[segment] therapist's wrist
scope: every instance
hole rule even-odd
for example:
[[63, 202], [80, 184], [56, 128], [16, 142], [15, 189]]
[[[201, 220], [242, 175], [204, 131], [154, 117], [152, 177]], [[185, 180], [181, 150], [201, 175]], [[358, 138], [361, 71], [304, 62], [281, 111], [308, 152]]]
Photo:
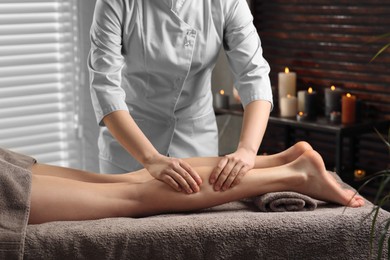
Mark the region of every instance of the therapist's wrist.
[[155, 153], [151, 153], [144, 156], [143, 157], [141, 160], [141, 163], [146, 169], [148, 165], [151, 165], [160, 160], [160, 159], [164, 156], [157, 152], [153, 152]]
[[251, 147], [252, 146], [239, 145], [237, 149], [237, 151], [240, 151], [241, 150], [249, 154], [252, 154], [257, 155], [258, 149], [259, 148]]

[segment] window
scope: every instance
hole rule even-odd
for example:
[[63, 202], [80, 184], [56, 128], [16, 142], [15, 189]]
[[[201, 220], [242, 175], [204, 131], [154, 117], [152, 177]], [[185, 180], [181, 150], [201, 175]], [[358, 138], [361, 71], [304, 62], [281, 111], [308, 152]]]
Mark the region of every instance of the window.
[[78, 139], [78, 101], [77, 97], [80, 69], [78, 57], [77, 0], [0, 0], [0, 147], [6, 148], [33, 156], [41, 162], [59, 165], [76, 167], [81, 164], [80, 159], [80, 146]]

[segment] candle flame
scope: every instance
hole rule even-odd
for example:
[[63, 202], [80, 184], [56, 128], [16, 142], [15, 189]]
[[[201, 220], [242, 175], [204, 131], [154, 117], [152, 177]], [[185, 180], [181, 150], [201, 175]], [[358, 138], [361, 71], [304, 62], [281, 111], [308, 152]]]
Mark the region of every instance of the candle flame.
[[364, 178], [366, 174], [366, 171], [364, 170], [358, 169], [354, 171], [354, 176], [359, 179]]
[[310, 87], [309, 86], [308, 93], [310, 93], [310, 95], [313, 91], [314, 90]]
[[288, 67], [285, 67], [285, 73], [289, 73], [290, 72]]
[[224, 90], [220, 90], [220, 94], [223, 95], [225, 94], [225, 91]]
[[303, 116], [304, 113], [301, 111], [297, 114], [299, 114], [299, 116]]
[[365, 172], [361, 170], [357, 170], [356, 173], [359, 175], [361, 175]]
[[332, 92], [333, 90], [334, 92], [336, 88], [333, 84], [331, 87]]
[[287, 94], [287, 98], [291, 98], [291, 95], [289, 94]]
[[351, 98], [351, 95], [352, 94], [348, 93], [345, 95], [349, 98]]

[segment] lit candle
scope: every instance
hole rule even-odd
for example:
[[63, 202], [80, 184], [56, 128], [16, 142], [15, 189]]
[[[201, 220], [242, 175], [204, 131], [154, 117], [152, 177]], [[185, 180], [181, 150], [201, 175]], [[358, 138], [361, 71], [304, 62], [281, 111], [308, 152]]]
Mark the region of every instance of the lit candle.
[[356, 118], [356, 96], [354, 96], [349, 93], [348, 93], [342, 97], [342, 123], [345, 124], [354, 123]]
[[361, 169], [356, 169], [354, 172], [354, 177], [359, 180], [364, 178], [366, 175], [366, 171]]
[[329, 88], [325, 89], [325, 115], [328, 116], [334, 111], [341, 111], [341, 90], [335, 87], [336, 86], [332, 86]]
[[226, 95], [224, 90], [220, 90], [219, 92], [214, 95], [214, 106], [215, 108], [224, 109], [228, 109], [229, 107], [229, 95]]
[[281, 117], [293, 117], [296, 115], [297, 111], [297, 99], [296, 97], [289, 94], [285, 97], [283, 97], [281, 98], [280, 107]]
[[278, 77], [278, 86], [279, 98], [279, 102], [280, 102], [282, 97], [286, 97], [288, 94], [292, 96], [296, 96], [296, 80], [297, 76], [295, 72], [290, 72], [289, 68], [287, 67], [286, 67], [284, 72], [279, 72]]
[[305, 98], [306, 92], [305, 90], [299, 90], [297, 96], [298, 94], [298, 111], [304, 111]]
[[303, 111], [299, 111], [301, 112], [298, 112], [297, 116], [296, 114], [297, 121], [302, 122], [307, 120], [307, 113], [306, 115]]
[[317, 102], [316, 104], [317, 100], [316, 99], [317, 93], [310, 87], [306, 93], [305, 91], [304, 112], [307, 114], [308, 118], [312, 119], [316, 117], [317, 111], [316, 112]]

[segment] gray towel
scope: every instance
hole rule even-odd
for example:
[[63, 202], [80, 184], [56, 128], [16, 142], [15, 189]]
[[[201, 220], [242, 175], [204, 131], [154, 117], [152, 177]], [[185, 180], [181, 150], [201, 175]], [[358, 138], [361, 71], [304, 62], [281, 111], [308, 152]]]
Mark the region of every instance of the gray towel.
[[[197, 212], [196, 214], [185, 213], [167, 214], [141, 218], [111, 218], [89, 221], [69, 221], [53, 222], [37, 225], [28, 225], [25, 246], [25, 260], [71, 259], [116, 260], [126, 260], [130, 259], [143, 260], [157, 259], [162, 260], [223, 260], [232, 259], [236, 260], [261, 259], [283, 260], [287, 259], [334, 260], [360, 260], [375, 259], [378, 237], [374, 236], [374, 254], [370, 256], [370, 231], [372, 218], [367, 217], [372, 210], [372, 204], [367, 203], [363, 208], [349, 208], [319, 201], [317, 209], [312, 211], [267, 213], [254, 210], [253, 203], [232, 202]], [[379, 234], [379, 228], [385, 226], [385, 220], [390, 218], [390, 213], [381, 210], [376, 223], [375, 234]], [[387, 259], [387, 254], [381, 259]]]
[[35, 160], [30, 157], [22, 155], [6, 150], [0, 148], [0, 259], [22, 259], [23, 257], [24, 242], [29, 213], [29, 207], [31, 184], [31, 173], [30, 169]]
[[297, 211], [311, 211], [317, 208], [317, 201], [310, 197], [299, 193], [293, 192], [270, 192], [254, 198], [254, 203], [260, 211], [265, 212], [274, 212]]

